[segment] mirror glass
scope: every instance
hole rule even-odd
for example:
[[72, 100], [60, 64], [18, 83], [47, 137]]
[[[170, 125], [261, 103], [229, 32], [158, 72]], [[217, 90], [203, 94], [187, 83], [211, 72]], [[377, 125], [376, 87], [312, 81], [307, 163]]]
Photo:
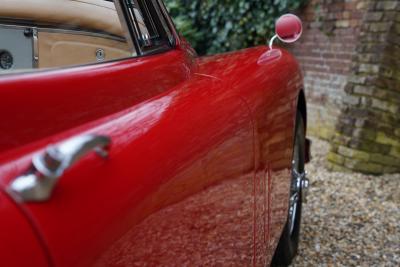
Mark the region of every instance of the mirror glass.
[[287, 43], [292, 43], [296, 41], [301, 37], [302, 31], [302, 23], [300, 19], [295, 15], [291, 14], [287, 14], [282, 16], [277, 20], [276, 25], [276, 34], [281, 41]]

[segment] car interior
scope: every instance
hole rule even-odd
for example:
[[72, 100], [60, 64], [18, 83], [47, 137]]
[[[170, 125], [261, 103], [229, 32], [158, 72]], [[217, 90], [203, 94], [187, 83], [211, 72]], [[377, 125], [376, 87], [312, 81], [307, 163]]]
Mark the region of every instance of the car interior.
[[[136, 56], [134, 48], [128, 44], [116, 7], [113, 1], [97, 0], [28, 0], [20, 1], [0, 0], [0, 34], [1, 38], [0, 47], [0, 73], [9, 71], [49, 68], [88, 64]], [[146, 33], [147, 29], [140, 11], [133, 7], [141, 32]]]

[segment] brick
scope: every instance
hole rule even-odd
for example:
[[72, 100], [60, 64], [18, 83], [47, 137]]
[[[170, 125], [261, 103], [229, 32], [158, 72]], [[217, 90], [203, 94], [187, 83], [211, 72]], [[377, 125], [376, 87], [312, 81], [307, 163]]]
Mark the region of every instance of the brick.
[[394, 167], [390, 166], [392, 167], [384, 167], [383, 173], [399, 173], [400, 171], [400, 167]]
[[397, 147], [400, 147], [400, 140], [399, 138], [391, 137], [387, 136], [384, 132], [378, 132], [377, 135], [376, 142], [381, 144], [390, 145]]
[[356, 9], [360, 10], [361, 9], [365, 9], [366, 7], [366, 2], [365, 1], [361, 1], [356, 5]]
[[372, 96], [374, 91], [373, 87], [357, 85], [356, 87], [355, 85], [353, 92], [356, 94], [371, 96]]
[[364, 107], [369, 107], [372, 103], [372, 101], [370, 97], [362, 96], [361, 99], [361, 106]]
[[349, 82], [356, 84], [364, 84], [366, 82], [367, 78], [368, 77], [357, 75], [351, 75], [349, 79]]
[[376, 138], [376, 131], [375, 129], [361, 128], [356, 128], [354, 131], [354, 137], [361, 138], [365, 140], [369, 140], [374, 141]]
[[380, 70], [380, 74], [384, 77], [389, 78], [393, 78], [394, 72], [395, 71], [391, 68], [386, 66], [382, 66]]
[[386, 145], [377, 143], [374, 141], [358, 139], [353, 139], [349, 141], [348, 146], [351, 148], [358, 149], [363, 151], [367, 151], [371, 153], [380, 153], [385, 154], [390, 152], [392, 148], [392, 146], [390, 145]]
[[338, 28], [346, 28], [350, 26], [350, 24], [349, 20], [338, 20], [337, 22], [336, 20], [335, 26]]
[[366, 18], [366, 21], [380, 21], [383, 17], [384, 13], [382, 12], [370, 12]]
[[394, 79], [398, 81], [400, 81], [400, 70], [399, 70], [395, 71], [395, 72], [393, 76]]
[[370, 156], [370, 160], [371, 162], [380, 164], [384, 166], [400, 166], [400, 158], [379, 154], [371, 154]]
[[328, 170], [335, 172], [340, 172], [347, 173], [351, 172], [351, 170], [347, 168], [346, 168], [343, 166], [330, 162], [328, 162], [327, 165]]
[[331, 152], [328, 155], [327, 160], [330, 162], [335, 163], [339, 165], [343, 165], [345, 160], [346, 159], [342, 156], [338, 154]]
[[369, 30], [372, 32], [386, 32], [390, 29], [391, 25], [390, 23], [384, 22], [374, 22], [369, 24]]
[[398, 1], [385, 1], [379, 0], [377, 4], [376, 9], [381, 10], [394, 10], [398, 5]]
[[390, 99], [391, 102], [394, 103], [400, 104], [400, 92], [397, 92], [389, 90], [377, 88], [375, 88], [374, 91], [374, 97], [382, 99]]
[[361, 100], [359, 96], [357, 96], [349, 95], [345, 97], [344, 102], [345, 104], [349, 104], [350, 105], [355, 106], [359, 105]]
[[340, 146], [340, 145], [347, 144], [350, 140], [350, 138], [342, 135], [338, 132], [337, 131], [334, 135], [334, 137], [333, 141], [331, 140], [333, 143], [331, 145], [332, 150], [330, 151], [337, 153]]
[[354, 92], [354, 87], [355, 87], [353, 83], [349, 83], [345, 85], [344, 91], [349, 94], [350, 94]]
[[346, 1], [345, 3], [344, 10], [354, 11], [352, 10], [354, 10], [356, 6], [356, 2], [352, 1]]
[[398, 158], [400, 158], [400, 147], [395, 147], [393, 146], [389, 154], [391, 156]]
[[338, 151], [339, 154], [346, 157], [351, 158], [367, 161], [369, 160], [369, 154], [366, 152], [350, 148], [342, 146], [339, 146]]
[[360, 64], [359, 67], [359, 71], [362, 72], [374, 74], [379, 72], [379, 65], [375, 64]]
[[398, 34], [400, 31], [400, 25], [398, 24], [396, 24], [395, 26], [395, 30]]
[[372, 163], [364, 161], [358, 160], [346, 159], [345, 162], [345, 167], [346, 167], [353, 170], [369, 174], [373, 174], [375, 175], [382, 174], [384, 169], [384, 166], [380, 165], [381, 164]]
[[398, 129], [395, 129], [394, 134], [398, 137], [400, 137], [400, 128], [396, 128]]
[[383, 111], [387, 111], [389, 112], [396, 113], [398, 108], [397, 105], [391, 103], [385, 100], [382, 100], [374, 98], [373, 100], [372, 98], [372, 107], [379, 109]]
[[348, 11], [344, 11], [342, 14], [343, 19], [347, 19], [346, 20], [351, 18], [351, 15], [352, 13]]
[[319, 136], [323, 139], [325, 140], [329, 140], [332, 136], [333, 134], [333, 130], [326, 127], [321, 127], [319, 131]]

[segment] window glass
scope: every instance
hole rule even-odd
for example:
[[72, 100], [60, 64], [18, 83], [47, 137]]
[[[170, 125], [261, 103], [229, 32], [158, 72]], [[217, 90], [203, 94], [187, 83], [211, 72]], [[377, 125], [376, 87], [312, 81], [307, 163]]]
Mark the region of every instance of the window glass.
[[137, 35], [141, 52], [145, 53], [151, 51], [158, 49], [167, 49], [171, 47], [173, 37], [171, 32], [168, 27], [168, 25], [160, 9], [158, 1], [154, 0], [128, 0], [131, 18], [133, 22], [136, 34]]
[[[121, 21], [124, 21], [119, 16], [114, 1], [98, 0], [0, 0], [0, 74], [10, 72], [65, 67], [103, 62], [135, 56], [136, 52], [125, 35]], [[143, 28], [143, 33], [151, 36], [156, 34], [155, 28], [149, 28], [148, 32]]]

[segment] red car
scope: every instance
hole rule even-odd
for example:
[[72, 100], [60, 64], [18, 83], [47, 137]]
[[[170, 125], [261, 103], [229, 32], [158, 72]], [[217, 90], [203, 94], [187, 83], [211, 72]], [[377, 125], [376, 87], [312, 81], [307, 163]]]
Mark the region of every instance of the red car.
[[[0, 0], [0, 112], [1, 116], [0, 149], [0, 266], [55, 266], [59, 267], [100, 266], [265, 266], [272, 263], [288, 266], [296, 253], [298, 245], [302, 204], [308, 184], [303, 165], [309, 158], [309, 142], [305, 138], [307, 117], [302, 75], [295, 58], [282, 48], [262, 46], [214, 56], [199, 57], [187, 41], [178, 34], [161, 0], [34, 0], [14, 1]], [[277, 37], [285, 42], [293, 42], [301, 36], [301, 23], [294, 15], [284, 15], [276, 24]]]

